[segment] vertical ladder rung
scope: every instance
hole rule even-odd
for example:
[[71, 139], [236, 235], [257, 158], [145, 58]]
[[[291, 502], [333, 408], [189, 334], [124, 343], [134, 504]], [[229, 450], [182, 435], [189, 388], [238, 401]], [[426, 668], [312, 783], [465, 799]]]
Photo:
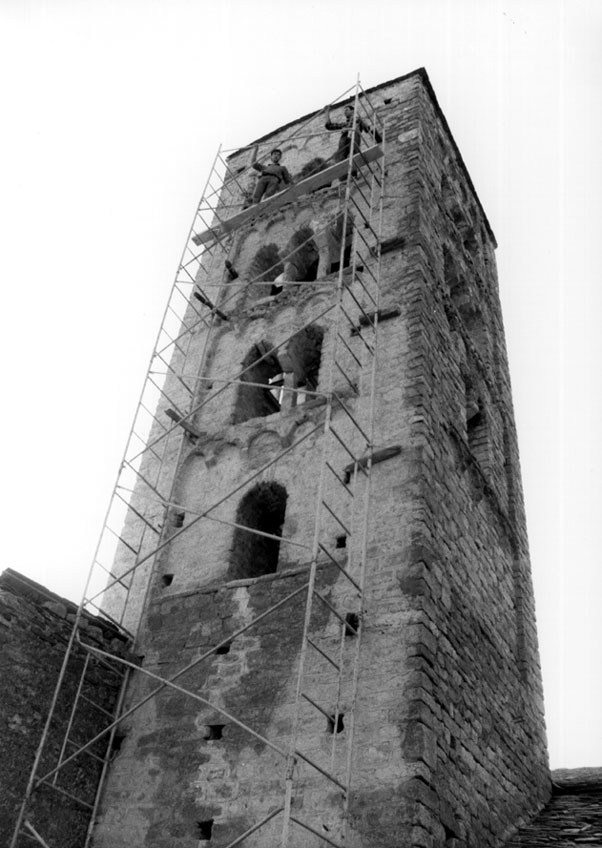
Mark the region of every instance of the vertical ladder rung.
[[296, 748], [294, 754], [302, 759], [311, 766], [332, 782], [337, 785], [346, 793], [347, 791], [346, 786], [326, 770], [320, 766], [307, 756], [297, 749]]
[[340, 332], [337, 331], [337, 336], [343, 343], [345, 347], [349, 353], [355, 361], [357, 363], [358, 367], [362, 367], [362, 364], [360, 360], [351, 349], [343, 337]]
[[301, 827], [307, 830], [316, 836], [330, 845], [334, 848], [344, 848], [341, 844], [336, 842], [330, 838], [294, 816], [290, 815], [290, 819]]
[[302, 691], [301, 696], [312, 705], [316, 709], [324, 715], [329, 721], [332, 720], [332, 713], [330, 713], [324, 709], [315, 701], [308, 695]]
[[356, 589], [361, 597], [362, 591], [360, 586], [355, 580], [341, 564], [332, 555], [322, 543], [319, 543], [319, 547], [327, 556], [332, 562], [341, 572], [352, 584]]
[[[360, 237], [364, 244], [369, 253], [372, 249], [372, 247], [367, 240], [359, 228], [356, 231], [358, 236]], [[374, 236], [378, 245], [378, 237], [376, 233], [367, 219], [364, 219], [364, 226], [369, 229]]]
[[315, 643], [308, 636], [306, 640], [310, 646], [320, 654], [338, 671], [340, 671], [340, 665], [336, 662], [324, 651]]
[[28, 831], [24, 831], [21, 827], [18, 832], [23, 835], [28, 836], [30, 839], [35, 838], [37, 842], [45, 848], [50, 848], [38, 832], [34, 827], [29, 821], [30, 820], [25, 820], [24, 827], [28, 829]]
[[95, 559], [94, 565], [98, 565], [107, 575], [113, 579], [114, 583], [118, 583], [122, 585], [127, 591], [129, 591], [131, 584], [125, 583], [123, 580], [108, 569], [99, 561]]
[[366, 295], [371, 301], [375, 308], [378, 307], [378, 302], [372, 295], [369, 291], [359, 275], [357, 273], [354, 278], [354, 281], [358, 283], [362, 288]]
[[369, 200], [365, 195], [357, 179], [356, 178], [354, 183], [356, 191], [362, 196], [362, 197], [364, 201], [368, 207], [369, 209], [371, 206], [371, 204]]
[[63, 795], [67, 797], [71, 800], [91, 810], [92, 810], [94, 806], [76, 796], [59, 786], [51, 783], [46, 780], [40, 780], [37, 784], [36, 788], [43, 784], [43, 785], [47, 786], [58, 793]]
[[228, 844], [225, 848], [235, 848], [250, 836], [278, 814], [283, 811], [284, 807], [280, 806], [266, 815], [266, 816], [235, 839]]
[[343, 313], [349, 324], [353, 329], [356, 325], [356, 322], [354, 318], [353, 320], [344, 307], [342, 303], [340, 303], [340, 309], [342, 313]]
[[[364, 282], [358, 274], [356, 274], [355, 279], [360, 285], [366, 293], [374, 305], [374, 306], [378, 306], [376, 299], [372, 297], [366, 286]], [[376, 278], [368, 266], [365, 260], [358, 251], [358, 257], [362, 260], [363, 266], [364, 271], [361, 272], [367, 271], [376, 283]]]
[[132, 463], [132, 461], [125, 459], [124, 464], [128, 466], [133, 473], [142, 480], [142, 481], [162, 502], [167, 500], [159, 491], [156, 487], [147, 480], [140, 470], [135, 468]]
[[[155, 381], [154, 377], [155, 375], [159, 376], [161, 372], [150, 371], [148, 377], [148, 382], [168, 401], [170, 405], [177, 408], [177, 405], [162, 387]], [[168, 375], [160, 375], [165, 377]], [[144, 452], [144, 448], [142, 452]]]
[[161, 420], [152, 412], [147, 408], [145, 404], [141, 402], [140, 406], [163, 430], [167, 429]]
[[[170, 303], [168, 306], [168, 312], [171, 312], [174, 317], [184, 328], [183, 335], [184, 333], [188, 334], [191, 330], [193, 325], [189, 325], [186, 321], [184, 316], [179, 314], [173, 306]], [[176, 286], [176, 290], [181, 294], [179, 287]]]
[[[86, 754], [99, 762], [104, 763], [106, 758], [101, 757], [93, 752], [88, 748], [84, 748], [81, 752]], [[82, 746], [74, 741], [68, 738], [66, 743], [72, 746], [79, 750]]]
[[364, 271], [368, 273], [373, 279], [374, 283], [378, 285], [378, 281], [377, 278], [370, 268], [369, 265], [369, 260], [365, 259], [358, 249], [357, 255], [360, 259], [364, 269]]
[[127, 547], [134, 555], [134, 556], [138, 556], [140, 550], [137, 550], [131, 545], [119, 534], [115, 531], [109, 526], [107, 524], [107, 530]]
[[362, 435], [365, 439], [367, 444], [370, 445], [370, 440], [366, 433], [342, 400], [337, 393], [333, 393], [333, 397], [337, 402], [350, 419], [354, 425]]
[[366, 170], [371, 174], [371, 179], [375, 180], [379, 187], [381, 189], [382, 183], [378, 176], [375, 168], [372, 162], [364, 160], [364, 167], [358, 169], [358, 173], [360, 173], [368, 185], [370, 184], [366, 176]]
[[335, 365], [348, 384], [351, 389], [356, 396], [359, 395], [359, 391], [357, 385], [350, 380], [346, 373], [337, 361], [335, 361]]
[[127, 507], [130, 510], [152, 530], [155, 534], [160, 535], [160, 530], [156, 528], [153, 524], [124, 498], [120, 493], [116, 491], [117, 496]]
[[350, 539], [352, 535], [351, 532], [342, 521], [335, 513], [331, 507], [327, 504], [325, 500], [322, 500], [322, 504], [334, 519], [340, 526], [345, 532]]
[[[338, 434], [336, 430], [331, 425], [328, 432], [331, 432], [349, 455], [355, 464], [357, 464], [360, 468], [360, 461], [347, 446], [343, 440]], [[363, 473], [367, 476], [366, 468], [362, 468]]]
[[99, 704], [83, 694], [80, 695], [80, 698], [86, 702], [103, 714], [108, 717], [112, 721], [114, 717], [113, 714], [108, 711], [103, 707], [102, 708]]
[[313, 591], [314, 595], [320, 599], [341, 622], [347, 629], [352, 631], [356, 636], [358, 632], [334, 607], [318, 590], [314, 589]]
[[178, 341], [181, 335], [175, 338], [170, 335], [167, 331], [163, 325], [160, 332], [169, 340], [169, 343], [158, 350], [155, 350], [155, 354], [161, 358], [162, 358], [161, 354], [170, 347], [175, 347], [183, 357], [185, 353], [184, 349], [179, 346]]
[[324, 462], [334, 476], [345, 490], [346, 490], [350, 497], [354, 498], [354, 493], [349, 489], [347, 485], [328, 461]]
[[358, 308], [369, 322], [369, 323], [373, 324], [370, 320], [369, 315], [364, 308], [357, 299], [353, 293], [351, 289], [347, 288], [346, 292], [353, 300]]
[[353, 320], [350, 317], [341, 305], [341, 309], [344, 313], [351, 327], [350, 332], [352, 336], [358, 336], [361, 340], [370, 353], [373, 356], [373, 349], [362, 335], [361, 330], [362, 326], [360, 322], [359, 328], [357, 323]]
[[[175, 370], [170, 364], [163, 356], [162, 353], [158, 355], [159, 357], [173, 377], [175, 377], [189, 395], [192, 397], [194, 393], [193, 390], [187, 383]], [[186, 354], [182, 353], [183, 357], [186, 358]]]

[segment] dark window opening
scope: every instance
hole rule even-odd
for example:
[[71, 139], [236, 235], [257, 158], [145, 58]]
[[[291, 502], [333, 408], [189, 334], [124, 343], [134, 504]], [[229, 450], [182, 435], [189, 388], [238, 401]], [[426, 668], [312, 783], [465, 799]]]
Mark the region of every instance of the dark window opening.
[[312, 263], [308, 265], [304, 275], [301, 281], [309, 282], [317, 280], [317, 275], [319, 263], [319, 259], [317, 257]]
[[340, 712], [337, 716], [333, 715], [327, 719], [328, 724], [327, 727], [329, 734], [340, 733], [344, 730], [344, 721], [343, 723], [344, 714]]
[[466, 382], [466, 430], [468, 445], [471, 452], [481, 465], [487, 467], [489, 459], [489, 440], [487, 422], [486, 416], [483, 407], [482, 401], [470, 382]]
[[110, 759], [114, 759], [118, 755], [121, 750], [124, 741], [126, 737], [126, 733], [117, 731], [113, 736], [111, 743], [110, 750]]
[[461, 312], [463, 307], [467, 305], [469, 301], [467, 288], [465, 283], [458, 272], [450, 252], [444, 248], [444, 278], [452, 301], [455, 307]]
[[213, 724], [206, 726], [204, 735], [204, 739], [209, 740], [218, 740], [222, 739], [224, 724]]
[[296, 179], [297, 182], [301, 181], [318, 173], [328, 167], [328, 163], [322, 157], [315, 157], [306, 163], [301, 169]]
[[[270, 243], [259, 248], [249, 268], [249, 279], [252, 285], [256, 290], [257, 297], [267, 296], [268, 291], [267, 286], [261, 285], [263, 283], [273, 283], [279, 275], [281, 275], [284, 269], [280, 256], [278, 246], [274, 243]], [[269, 294], [275, 294], [282, 290], [282, 287], [275, 284], [270, 286], [269, 290]]]
[[474, 231], [471, 229], [467, 231], [467, 232], [463, 241], [463, 245], [466, 251], [472, 255], [477, 254], [479, 245]]
[[459, 314], [470, 337], [482, 356], [486, 355], [487, 347], [487, 334], [481, 312], [475, 301], [466, 282], [458, 272], [449, 250], [444, 249], [444, 274], [446, 283], [452, 303]]
[[467, 421], [467, 435], [469, 447], [473, 455], [482, 465], [486, 466], [489, 458], [489, 452], [487, 424], [484, 412], [480, 411]]
[[[352, 246], [353, 245], [349, 244], [345, 246], [343, 258], [343, 269], [350, 267], [351, 263]], [[336, 261], [331, 262], [330, 267], [330, 273], [337, 272], [340, 268], [340, 253]], [[359, 271], [363, 270], [363, 266], [356, 266], [356, 270]]]
[[[349, 214], [346, 221], [345, 232], [343, 232], [343, 226], [345, 222], [345, 215], [340, 211], [334, 220], [329, 226], [329, 234], [333, 246], [330, 250], [330, 264], [328, 270], [329, 274], [340, 271], [341, 247], [344, 241], [343, 256], [343, 269], [349, 268], [352, 263], [353, 229], [353, 216]], [[356, 265], [356, 271], [364, 270], [362, 266]]]
[[455, 199], [453, 190], [448, 177], [444, 174], [441, 179], [441, 194], [444, 205], [447, 207], [451, 206]]
[[445, 824], [444, 823], [444, 827], [445, 837], [446, 843], [450, 841], [458, 839], [457, 835], [454, 830], [453, 830]]
[[360, 622], [358, 613], [347, 613], [345, 617], [345, 636], [357, 636]]
[[197, 830], [196, 835], [199, 841], [208, 841], [211, 839], [212, 829], [214, 821], [213, 819], [210, 819], [206, 821], [201, 821], [197, 822]]
[[309, 282], [316, 280], [319, 263], [319, 254], [317, 246], [313, 238], [314, 233], [310, 226], [303, 226], [292, 236], [285, 249], [286, 258], [284, 262], [284, 276], [287, 281]]
[[345, 535], [341, 535], [336, 537], [336, 542], [335, 547], [339, 549], [344, 548], [346, 548], [347, 544], [347, 536]]
[[163, 587], [168, 587], [173, 583], [174, 575], [172, 574], [164, 574], [161, 578], [161, 582]]
[[385, 106], [391, 104], [392, 100], [392, 98], [390, 97], [388, 98], [384, 98], [383, 102]]
[[215, 649], [215, 654], [220, 655], [225, 655], [229, 653], [231, 649], [231, 643], [225, 643]]
[[[280, 410], [280, 404], [271, 387], [272, 379], [282, 374], [283, 369], [275, 353], [267, 353], [271, 347], [265, 342], [260, 342], [251, 349], [243, 361], [242, 365], [241, 384], [238, 388], [238, 395], [233, 420], [235, 424], [257, 417], [270, 415]], [[248, 383], [255, 385], [244, 385]]]
[[452, 219], [457, 229], [462, 233], [466, 225], [465, 218], [464, 214], [460, 206], [452, 206], [454, 207], [450, 210]]
[[[317, 325], [311, 325], [295, 335], [288, 344], [286, 350], [286, 368], [294, 373], [296, 388], [300, 389], [304, 388], [311, 392], [316, 391], [318, 385], [322, 346], [324, 334], [324, 330]], [[295, 406], [305, 402], [306, 396], [303, 392], [296, 391], [295, 396]]]
[[225, 260], [225, 267], [227, 276], [229, 281], [233, 281], [239, 277], [238, 273], [232, 264], [229, 260]]
[[285, 515], [287, 495], [285, 487], [275, 482], [261, 482], [251, 489], [241, 500], [236, 515], [235, 522], [242, 526], [234, 529], [228, 574], [229, 579], [239, 579], [259, 576], [276, 572], [278, 564], [280, 545], [279, 538], [270, 538], [247, 531], [242, 527], [247, 527], [275, 537], [281, 536]]
[[386, 239], [381, 242], [380, 249], [381, 256], [387, 253], [398, 249], [402, 249], [405, 245], [405, 238], [402, 236], [397, 236]]

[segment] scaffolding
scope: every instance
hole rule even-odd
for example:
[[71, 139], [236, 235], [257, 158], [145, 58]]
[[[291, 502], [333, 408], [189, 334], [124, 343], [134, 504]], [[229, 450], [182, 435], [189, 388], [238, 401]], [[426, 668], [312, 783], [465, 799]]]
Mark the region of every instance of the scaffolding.
[[[240, 175], [219, 148], [187, 238], [148, 368], [113, 493], [67, 649], [10, 847], [19, 848], [31, 842], [50, 848], [59, 848], [35, 821], [36, 794], [42, 789], [54, 792], [60, 801], [86, 811], [89, 823], [84, 848], [90, 845], [118, 724], [163, 690], [173, 690], [209, 707], [278, 754], [283, 764], [282, 802], [226, 846], [232, 848], [279, 816], [281, 820], [281, 846], [290, 846], [290, 828], [301, 828], [336, 848], [344, 845], [353, 763], [354, 726], [367, 579], [367, 545], [370, 511], [370, 481], [373, 455], [380, 277], [380, 251], [385, 179], [385, 129], [370, 98], [359, 82], [332, 103], [353, 105], [348, 158], [328, 166], [277, 195], [241, 211], [244, 189]], [[315, 281], [330, 293], [328, 305], [313, 316], [307, 327], [328, 316], [330, 343], [324, 378], [315, 391], [284, 386], [279, 390], [321, 399], [323, 412], [317, 424], [176, 531], [167, 532], [166, 515], [175, 509], [192, 510], [174, 499], [175, 484], [184, 447], [203, 438], [196, 422], [202, 409], [215, 401], [227, 387], [244, 381], [246, 368], [204, 386], [202, 375], [212, 330], [228, 319], [237, 297], [258, 282], [252, 279], [228, 289], [237, 272], [229, 260], [237, 230], [323, 187], [339, 200], [336, 215], [342, 233], [336, 278]], [[152, 565], [161, 550], [198, 523], [213, 521], [304, 548], [308, 565], [303, 585], [170, 676], [162, 677], [142, 666], [135, 656], [136, 634], [133, 624], [140, 615]], [[184, 683], [187, 673], [282, 608], [304, 600], [303, 626], [296, 677], [292, 729], [286, 746], [265, 736]], [[313, 538], [305, 544], [221, 518], [214, 513], [223, 502], [234, 497], [316, 432], [321, 434], [320, 470], [316, 488]], [[337, 838], [316, 829], [294, 808], [295, 789], [304, 768], [320, 775], [340, 796], [342, 829]], [[73, 729], [86, 696], [86, 674], [99, 663], [121, 679], [120, 693], [98, 732], [85, 741], [73, 739]], [[350, 708], [346, 707], [344, 742], [334, 731], [329, 762], [318, 761], [301, 748], [299, 732], [302, 710], [309, 706], [338, 728], [343, 682], [351, 688]], [[98, 780], [91, 797], [79, 797], [61, 779], [82, 756], [96, 758]], [[326, 562], [336, 569], [354, 601], [353, 609], [339, 608], [318, 589], [317, 568]], [[307, 679], [311, 655], [335, 676], [337, 694], [334, 703], [320, 703], [310, 694]], [[317, 607], [325, 608], [339, 625], [338, 653], [330, 654], [312, 638], [311, 627]], [[127, 647], [116, 654], [88, 638], [82, 622], [92, 614], [100, 616]], [[81, 664], [80, 679], [67, 718], [58, 707], [73, 658]], [[124, 694], [131, 675], [144, 675], [156, 684], [142, 699], [124, 709]], [[334, 523], [347, 540], [348, 558], [342, 563], [324, 532], [325, 522]], [[206, 332], [200, 367], [191, 372], [189, 354], [196, 331], [202, 328]], [[360, 130], [369, 125], [372, 137], [363, 151], [359, 144]], [[281, 143], [301, 137], [313, 114]], [[290, 338], [264, 351], [256, 362], [275, 354]], [[210, 281], [222, 266], [226, 269], [217, 288]], [[332, 458], [343, 451], [347, 461], [342, 468]], [[346, 763], [344, 769], [335, 769], [335, 754]], [[60, 746], [48, 741], [59, 733], [64, 737]], [[280, 281], [279, 286], [300, 285], [303, 281]], [[120, 566], [112, 566], [117, 553]]]

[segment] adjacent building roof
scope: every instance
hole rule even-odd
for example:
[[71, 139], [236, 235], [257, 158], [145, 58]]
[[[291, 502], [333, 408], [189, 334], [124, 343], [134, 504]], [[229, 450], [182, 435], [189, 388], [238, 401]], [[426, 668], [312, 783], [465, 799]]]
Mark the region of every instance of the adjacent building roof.
[[579, 846], [586, 848], [597, 848], [602, 845], [602, 768], [582, 768], [580, 769], [560, 769], [552, 772], [553, 790], [551, 799], [537, 817], [529, 824], [519, 829], [513, 838], [507, 843], [506, 848], [563, 848]]

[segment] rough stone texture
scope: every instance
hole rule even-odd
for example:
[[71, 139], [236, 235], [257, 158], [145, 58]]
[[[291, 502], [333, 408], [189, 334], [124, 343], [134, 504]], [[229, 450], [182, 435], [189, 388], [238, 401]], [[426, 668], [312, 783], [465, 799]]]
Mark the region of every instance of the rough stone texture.
[[[3, 683], [0, 694], [0, 847], [5, 848], [10, 843], [63, 659], [77, 609], [74, 604], [54, 594], [9, 568], [0, 577], [0, 677]], [[28, 818], [52, 846], [59, 845], [63, 848], [81, 848], [89, 822], [89, 813], [49, 787], [41, 787], [34, 795]], [[54, 766], [63, 741], [66, 724], [80, 679], [83, 663], [83, 651], [75, 650], [67, 667], [66, 681], [41, 761], [40, 777]], [[101, 765], [88, 755], [83, 754], [64, 768], [56, 784], [89, 803], [94, 800]], [[91, 662], [82, 692], [103, 709], [110, 710], [114, 705], [119, 681], [106, 666]], [[106, 721], [97, 707], [80, 701], [71, 733], [73, 739], [91, 739]], [[83, 620], [83, 637], [104, 650], [108, 649], [114, 636], [99, 619], [86, 615]], [[33, 843], [23, 835], [18, 842], [19, 848]], [[93, 752], [102, 755], [105, 749], [97, 745]]]
[[[320, 565], [319, 584], [336, 607], [361, 613], [362, 633], [347, 845], [380, 848], [397, 843], [425, 848], [502, 845], [514, 828], [537, 813], [549, 796], [541, 685], [517, 444], [494, 258], [495, 240], [424, 72], [416, 72], [370, 92], [386, 127], [387, 181], [383, 239], [392, 247], [381, 258], [381, 308], [394, 315], [379, 327], [375, 445], [402, 449], [372, 469], [373, 501], [367, 541], [367, 588], [363, 611], [357, 610], [347, 582], [334, 566]], [[165, 525], [163, 549], [136, 579], [130, 622], [139, 628], [139, 650], [149, 673], [171, 676], [307, 580], [308, 550], [282, 542], [276, 574], [227, 583], [233, 527], [198, 518], [206, 511], [225, 522], [234, 522], [242, 496], [258, 481], [277, 482], [287, 493], [283, 538], [310, 547], [323, 436], [324, 406], [315, 401], [235, 423], [240, 386], [217, 381], [235, 378], [253, 345], [281, 346], [286, 360], [287, 338], [313, 321], [324, 331], [317, 385], [324, 387], [334, 342], [329, 291], [311, 284], [289, 288], [270, 298], [271, 281], [243, 290], [263, 246], [282, 257], [295, 232], [317, 225], [340, 208], [340, 188], [334, 185], [302, 198], [236, 232], [228, 258], [240, 276], [226, 285], [217, 304], [231, 319], [216, 322], [209, 340], [199, 328], [187, 354], [186, 373], [203, 377], [195, 405], [224, 389], [200, 409], [193, 422], [203, 437], [168, 445], [167, 460], [158, 472], [177, 507], [156, 519]], [[166, 688], [124, 721], [125, 741], [108, 777], [94, 848], [186, 848], [208, 840], [222, 847], [282, 803], [285, 769], [282, 756], [197, 699]], [[233, 641], [228, 653], [213, 654], [177, 681], [285, 749], [291, 728], [303, 609], [296, 599]], [[335, 842], [342, 838], [341, 794], [313, 771], [300, 764], [293, 809]], [[338, 137], [321, 134], [323, 117], [317, 114], [304, 128], [305, 139], [286, 141], [290, 128], [276, 131], [265, 143], [283, 148], [283, 160], [294, 173], [314, 158], [329, 159]], [[303, 708], [298, 747], [325, 764], [334, 738], [333, 772], [346, 772], [341, 752], [349, 726], [333, 735], [325, 717], [308, 705]], [[361, 365], [349, 353], [342, 363], [360, 390], [355, 398], [342, 378], [334, 383], [358, 419], [366, 420], [369, 363], [362, 359], [362, 340], [350, 333], [346, 339]], [[308, 693], [320, 704], [333, 704], [335, 678], [325, 663], [311, 658]], [[335, 616], [321, 606], [312, 622], [312, 637], [325, 650], [336, 653], [341, 627]], [[331, 490], [328, 499], [352, 527], [352, 538], [336, 554], [355, 575], [359, 533], [340, 490]], [[279, 844], [279, 818], [244, 841], [253, 848]], [[334, 410], [333, 424], [360, 455], [363, 446], [343, 412]], [[134, 705], [155, 683], [137, 674], [127, 698]], [[302, 830], [291, 830], [291, 845], [318, 846], [325, 842]], [[320, 535], [333, 549], [342, 529], [328, 519]], [[341, 712], [351, 710], [351, 674], [345, 665]], [[317, 239], [320, 273], [329, 268], [329, 239]], [[328, 456], [342, 476], [350, 457], [337, 447]], [[260, 471], [273, 456], [304, 437], [304, 441], [271, 468]], [[174, 380], [169, 395], [187, 409], [183, 391]], [[230, 160], [233, 170], [250, 163], [244, 150]], [[219, 262], [208, 278], [215, 285], [223, 279]], [[345, 653], [353, 654], [352, 639], [344, 638]], [[355, 295], [369, 309], [356, 282]]]
[[573, 846], [590, 846], [596, 848], [602, 845], [602, 768], [584, 768], [572, 770], [566, 769], [557, 770], [552, 773], [553, 786], [552, 797], [537, 817], [519, 830], [507, 843], [507, 848], [569, 848]]

